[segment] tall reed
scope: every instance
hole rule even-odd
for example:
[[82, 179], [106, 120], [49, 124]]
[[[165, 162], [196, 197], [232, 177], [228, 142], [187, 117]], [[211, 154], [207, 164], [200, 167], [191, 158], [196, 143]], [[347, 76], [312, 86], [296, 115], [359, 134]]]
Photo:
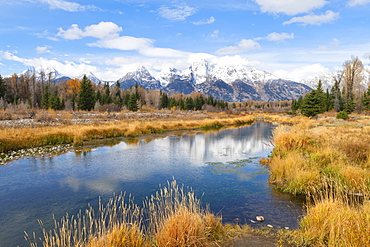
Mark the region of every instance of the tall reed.
[[307, 213], [300, 222], [301, 228], [293, 233], [297, 246], [370, 246], [370, 194], [370, 128], [365, 125], [343, 123], [333, 126], [319, 125], [308, 122], [289, 127], [280, 126], [275, 130], [273, 138], [275, 146], [268, 164], [271, 171], [270, 182], [287, 192], [295, 194], [305, 194], [307, 198]]
[[[94, 209], [90, 206], [85, 211], [81, 211], [75, 216], [69, 216], [68, 214], [59, 221], [53, 217], [54, 225], [54, 229], [47, 231], [40, 221], [43, 231], [43, 241], [41, 246], [48, 247], [94, 247], [92, 246], [110, 247], [133, 246], [131, 247], [148, 246], [156, 246], [160, 247], [165, 246], [215, 246], [223, 240], [225, 236], [225, 231], [220, 218], [210, 213], [208, 209], [202, 209], [200, 200], [196, 198], [194, 192], [190, 189], [186, 190], [183, 186], [179, 187], [174, 179], [163, 187], [154, 195], [144, 201], [142, 208], [134, 203], [132, 197], [121, 194], [112, 199], [105, 205], [99, 199], [99, 204], [98, 209]], [[31, 247], [38, 247], [37, 241], [33, 240], [26, 234], [26, 238]]]

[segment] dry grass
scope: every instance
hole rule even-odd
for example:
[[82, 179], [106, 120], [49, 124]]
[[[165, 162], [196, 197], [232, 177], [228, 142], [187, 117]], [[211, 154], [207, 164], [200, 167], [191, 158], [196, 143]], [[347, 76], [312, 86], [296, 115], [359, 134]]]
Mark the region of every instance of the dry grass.
[[[177, 185], [175, 180], [168, 183], [166, 187], [161, 188], [156, 194], [144, 201], [143, 207], [136, 206], [130, 196], [126, 203], [125, 196], [121, 195], [115, 198], [110, 200], [108, 204], [104, 206], [100, 201], [98, 211], [90, 207], [85, 212], [81, 212], [76, 216], [65, 216], [60, 221], [54, 220], [54, 229], [49, 231], [44, 228], [43, 233], [43, 241], [42, 246], [47, 247], [91, 247], [95, 246], [110, 247], [124, 247], [155, 246], [162, 247], [167, 246], [172, 247], [179, 246], [217, 246], [223, 241], [227, 240], [226, 228], [221, 224], [221, 218], [212, 214], [206, 209], [202, 209], [200, 200], [195, 197], [194, 192], [190, 189], [187, 190]], [[26, 237], [31, 247], [38, 247], [37, 243], [26, 234]]]
[[274, 143], [275, 147], [270, 162], [271, 176], [270, 181], [285, 190], [295, 194], [307, 194], [314, 184], [317, 187], [321, 182], [324, 189], [327, 177], [334, 181], [342, 188], [348, 192], [355, 193], [363, 193], [363, 188], [370, 185], [370, 173], [369, 169], [370, 145], [370, 128], [367, 126], [360, 126], [340, 125], [335, 127], [319, 126], [312, 126], [312, 124], [306, 123], [289, 127], [279, 126], [274, 133]]
[[295, 194], [307, 194], [307, 215], [300, 221], [301, 229], [290, 234], [295, 244], [299, 246], [370, 246], [370, 215], [370, 204], [369, 200], [370, 192], [370, 131], [369, 122], [360, 123], [356, 121], [348, 122], [341, 121], [333, 122], [327, 120], [314, 122], [310, 120], [290, 127], [280, 126], [274, 132], [274, 143], [275, 147], [271, 158], [268, 163], [271, 171], [270, 182], [287, 192]]
[[300, 222], [301, 229], [297, 230], [293, 232], [295, 243], [300, 246], [339, 246], [348, 247], [369, 246], [370, 242], [370, 228], [368, 227], [370, 223], [370, 203], [366, 202], [361, 205], [355, 205], [344, 202], [343, 198], [327, 198], [316, 201], [315, 204], [308, 207], [307, 214]]
[[250, 124], [254, 121], [254, 116], [248, 115], [243, 116], [209, 113], [210, 114], [200, 113], [181, 113], [183, 112], [150, 114], [145, 114], [143, 118], [140, 112], [135, 115], [130, 115], [133, 113], [121, 113], [128, 114], [129, 118], [116, 119], [103, 122], [97, 122], [93, 119], [88, 119], [90, 123], [83, 122], [80, 124], [64, 124], [72, 116], [66, 112], [55, 112], [43, 111], [36, 115], [46, 119], [50, 118], [55, 119], [56, 114], [59, 118], [64, 117], [62, 124], [57, 126], [20, 127], [0, 128], [0, 152], [12, 151], [27, 148], [48, 145], [67, 144], [72, 143], [76, 145], [81, 145], [84, 141], [116, 137], [131, 137], [141, 135], [166, 132], [167, 131], [184, 130], [202, 128], [207, 129], [218, 128], [224, 126], [238, 126]]

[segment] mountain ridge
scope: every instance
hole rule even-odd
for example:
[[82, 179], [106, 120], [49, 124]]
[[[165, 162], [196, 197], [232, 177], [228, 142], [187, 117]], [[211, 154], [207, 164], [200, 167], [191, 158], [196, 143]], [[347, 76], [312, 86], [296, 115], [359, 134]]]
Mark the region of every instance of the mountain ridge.
[[[197, 92], [212, 96], [216, 99], [232, 102], [241, 102], [251, 100], [269, 101], [290, 100], [296, 99], [313, 89], [302, 83], [281, 79], [268, 72], [241, 64], [233, 64], [211, 63], [204, 59], [191, 63], [185, 70], [179, 70], [175, 68], [167, 68], [152, 74], [146, 67], [140, 66], [135, 70], [127, 73], [117, 80], [120, 84], [121, 88], [129, 88], [137, 84], [147, 89], [160, 90], [164, 91], [170, 94], [180, 93], [189, 94], [193, 92]], [[102, 81], [91, 72], [85, 76], [96, 84], [107, 83], [111, 86], [115, 86], [116, 82], [110, 81]], [[54, 68], [52, 72], [60, 77], [52, 79], [56, 81], [67, 80], [70, 77], [62, 77]], [[83, 75], [79, 76], [80, 80]]]

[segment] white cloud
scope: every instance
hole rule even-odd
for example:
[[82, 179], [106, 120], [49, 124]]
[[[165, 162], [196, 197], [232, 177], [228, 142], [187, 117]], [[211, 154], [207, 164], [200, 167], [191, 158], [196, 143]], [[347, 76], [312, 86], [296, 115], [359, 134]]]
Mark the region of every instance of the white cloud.
[[130, 50], [140, 50], [145, 49], [152, 46], [153, 41], [149, 39], [143, 38], [139, 38], [128, 36], [119, 36], [121, 37], [117, 37], [108, 39], [101, 39], [94, 43], [89, 43], [88, 45], [92, 47], [106, 48], [111, 49], [115, 49], [127, 51]]
[[177, 50], [169, 48], [162, 48], [152, 47], [149, 47], [139, 50], [140, 54], [150, 57], [154, 57], [171, 58], [182, 58], [187, 57], [190, 53]]
[[197, 22], [192, 22], [192, 24], [197, 25], [203, 25], [210, 24], [214, 23], [216, 19], [212, 16], [208, 19], [202, 20], [201, 20]]
[[51, 52], [48, 48], [50, 47], [41, 47], [39, 46], [35, 48], [36, 52], [40, 54], [43, 53], [51, 53]]
[[212, 38], [210, 39], [215, 39], [219, 37], [219, 30], [214, 30], [213, 32], [207, 35], [202, 35], [205, 37]]
[[173, 7], [163, 7], [159, 8], [159, 15], [164, 18], [168, 19], [172, 21], [183, 21], [188, 17], [196, 13], [197, 12], [196, 8], [191, 7], [185, 4], [181, 4]]
[[352, 6], [351, 7], [359, 5], [365, 5], [369, 3], [370, 3], [370, 0], [351, 0], [348, 2], [348, 6]]
[[249, 40], [243, 39], [235, 46], [231, 46], [223, 48], [220, 49], [215, 52], [216, 54], [223, 55], [234, 54], [246, 52], [246, 51], [260, 49], [260, 44], [254, 40], [248, 39]]
[[67, 61], [61, 62], [54, 59], [46, 59], [41, 57], [37, 58], [28, 59], [19, 57], [11, 53], [7, 52], [0, 51], [0, 58], [13, 61], [19, 62], [25, 65], [30, 67], [41, 68], [54, 68], [62, 74], [71, 76], [76, 77], [82, 74], [87, 74], [92, 71], [95, 75], [100, 70], [96, 67], [83, 63], [76, 63], [71, 61]]
[[70, 28], [66, 30], [59, 28], [59, 31], [57, 35], [58, 36], [62, 37], [62, 38], [71, 40], [80, 39], [84, 37], [94, 37], [99, 39], [110, 38], [114, 38], [119, 36], [119, 32], [121, 32], [122, 28], [112, 22], [100, 22], [99, 24], [87, 26], [84, 30], [80, 29], [77, 24], [72, 24]]
[[86, 6], [78, 4], [79, 3], [65, 1], [63, 0], [39, 0], [39, 2], [49, 5], [50, 9], [59, 9], [71, 12], [83, 11], [89, 9], [94, 9], [97, 7], [90, 5], [86, 5]]
[[314, 76], [318, 76], [326, 74], [330, 72], [330, 70], [326, 67], [321, 64], [317, 63], [314, 64], [306, 65], [302, 67], [296, 68], [290, 71], [284, 70], [278, 70], [274, 72], [274, 75], [278, 76], [280, 78], [288, 79], [296, 81], [300, 81], [300, 80]]
[[93, 37], [98, 39], [97, 41], [92, 43], [88, 43], [87, 45], [93, 47], [122, 50], [124, 51], [135, 50], [141, 54], [145, 56], [152, 57], [172, 57], [176, 58], [181, 57], [185, 57], [189, 53], [169, 48], [158, 48], [153, 45], [154, 41], [150, 39], [146, 38], [140, 38], [129, 36], [119, 36], [119, 32], [123, 29], [114, 23], [110, 22], [100, 22], [99, 24], [87, 26], [83, 30], [79, 28], [77, 24], [73, 24], [68, 30], [64, 30], [60, 28], [57, 36], [59, 36], [70, 40], [81, 39], [85, 37]]
[[336, 47], [340, 46], [340, 42], [339, 40], [334, 38], [330, 43], [330, 45], [328, 46], [320, 46], [319, 45], [318, 50], [324, 51], [328, 51], [335, 47]]
[[270, 41], [274, 41], [277, 42], [282, 41], [286, 39], [294, 39], [294, 33], [289, 33], [291, 34], [287, 33], [283, 32], [284, 33], [279, 33], [273, 32], [275, 33], [270, 33], [266, 38], [266, 40]]
[[324, 5], [328, 3], [327, 1], [323, 0], [311, 0], [307, 1], [297, 0], [254, 0], [256, 3], [260, 5], [261, 9], [262, 12], [275, 13], [283, 13], [289, 15], [295, 15], [301, 13], [306, 13], [314, 9], [319, 9], [323, 7]]
[[312, 14], [300, 17], [295, 17], [288, 21], [283, 22], [283, 25], [286, 25], [294, 23], [301, 23], [304, 25], [321, 25], [327, 23], [333, 22], [335, 20], [339, 18], [339, 13], [336, 13], [330, 10], [327, 10], [325, 14], [321, 15], [316, 15]]

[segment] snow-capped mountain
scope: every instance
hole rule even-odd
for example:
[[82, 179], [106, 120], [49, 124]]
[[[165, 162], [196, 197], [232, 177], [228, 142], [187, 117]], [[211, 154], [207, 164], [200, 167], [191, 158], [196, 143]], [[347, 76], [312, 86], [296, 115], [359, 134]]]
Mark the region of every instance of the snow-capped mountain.
[[[86, 77], [92, 82], [96, 84], [101, 84], [103, 81], [97, 77], [91, 72], [88, 74], [86, 74]], [[81, 75], [80, 74], [79, 79], [82, 79], [83, 78], [85, 74]]]
[[141, 86], [145, 88], [152, 89], [159, 89], [160, 87], [160, 82], [152, 76], [148, 70], [143, 66], [141, 66], [135, 71], [127, 73], [127, 74], [118, 80], [121, 85], [121, 88], [128, 88], [135, 85], [136, 83]]
[[169, 93], [181, 93], [188, 94], [192, 92], [200, 92], [207, 95], [211, 95], [215, 98], [221, 100], [237, 102], [249, 100], [283, 100], [296, 99], [311, 90], [311, 88], [303, 84], [287, 80], [280, 79], [270, 73], [240, 64], [232, 65], [227, 65], [214, 63], [210, 63], [203, 59], [193, 63], [186, 69], [181, 71], [174, 68], [167, 68], [153, 75], [143, 66], [139, 67], [136, 71], [128, 73], [119, 80], [122, 88], [128, 88], [133, 85], [137, 84], [145, 88], [165, 90]]
[[[137, 70], [127, 73], [118, 80], [120, 84], [121, 88], [129, 88], [137, 84], [147, 89], [162, 90], [171, 94], [178, 93], [189, 94], [193, 92], [199, 92], [210, 95], [219, 100], [223, 100], [231, 102], [240, 102], [250, 100], [259, 100], [268, 101], [297, 99], [302, 95], [310, 91], [310, 87], [302, 83], [281, 79], [265, 71], [241, 64], [228, 64], [213, 62], [202, 59], [191, 63], [185, 70], [179, 70], [175, 68], [167, 68], [157, 72], [150, 72], [143, 66], [138, 67]], [[45, 81], [49, 78], [54, 82], [68, 81], [71, 77], [61, 76], [55, 69], [51, 69], [44, 71]], [[96, 84], [106, 83], [91, 72], [86, 75], [89, 80]], [[41, 73], [32, 69], [23, 73], [35, 74], [40, 77]], [[110, 86], [115, 85], [115, 82], [108, 82]], [[77, 78], [82, 79], [83, 75]], [[314, 86], [312, 82], [310, 85]]]

